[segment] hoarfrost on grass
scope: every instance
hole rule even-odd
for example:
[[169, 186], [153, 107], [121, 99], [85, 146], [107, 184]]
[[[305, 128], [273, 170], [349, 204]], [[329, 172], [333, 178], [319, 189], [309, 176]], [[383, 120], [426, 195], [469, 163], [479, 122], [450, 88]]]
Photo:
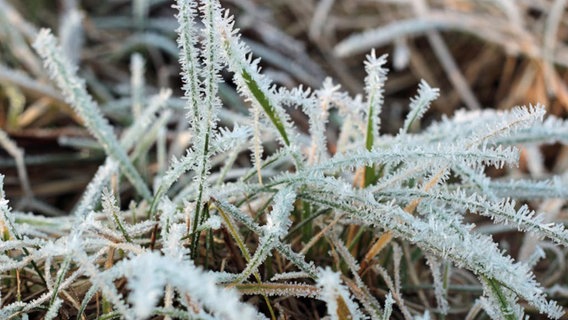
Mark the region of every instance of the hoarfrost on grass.
[[[457, 112], [453, 118], [446, 118], [417, 133], [414, 127], [440, 92], [420, 81], [417, 95], [410, 99], [410, 111], [397, 136], [380, 135], [380, 114], [385, 104], [383, 93], [387, 75], [386, 56], [377, 56], [374, 50], [366, 57], [364, 95], [352, 97], [327, 77], [319, 88], [277, 88], [261, 70], [235, 25], [235, 20], [216, 0], [198, 1], [177, 0], [179, 58], [188, 123], [191, 139], [186, 152], [144, 180], [134, 163], [147, 155], [160, 131], [159, 158], [165, 159], [167, 140], [165, 134], [170, 113], [171, 90], [165, 89], [146, 99], [143, 60], [136, 54], [132, 56], [132, 125], [118, 138], [90, 95], [72, 63], [76, 58], [66, 59], [49, 30], [41, 30], [34, 45], [62, 93], [108, 156], [89, 184], [72, 217], [66, 220], [32, 218], [12, 211], [2, 190], [0, 202], [0, 222], [4, 230], [0, 259], [2, 272], [23, 271], [47, 290], [33, 301], [6, 303], [0, 311], [1, 318], [44, 308], [46, 318], [55, 318], [68, 303], [63, 294], [80, 278], [92, 286], [85, 294], [81, 312], [99, 292], [115, 314], [133, 320], [157, 315], [210, 318], [247, 319], [264, 317], [250, 304], [242, 302], [238, 291], [263, 296], [270, 310], [270, 295], [314, 297], [325, 301], [329, 318], [388, 318], [395, 312], [402, 312], [405, 318], [431, 318], [428, 310], [421, 314], [405, 305], [400, 270], [403, 252], [398, 243], [414, 247], [430, 265], [438, 311], [445, 314], [451, 308], [443, 268], [464, 268], [474, 273], [484, 287], [480, 304], [492, 318], [521, 317], [525, 311], [521, 300], [550, 318], [560, 318], [565, 311], [547, 298], [531, 270], [535, 261], [517, 262], [502, 251], [490, 237], [479, 233], [464, 218], [465, 211], [490, 217], [496, 224], [510, 224], [564, 246], [568, 245], [568, 233], [563, 225], [550, 222], [524, 204], [519, 207], [518, 199], [566, 197], [565, 177], [539, 181], [494, 179], [485, 174], [486, 167], [502, 168], [518, 164], [520, 152], [516, 144], [567, 143], [567, 121], [545, 116], [544, 106], [516, 107], [509, 111]], [[341, 232], [358, 227], [368, 236], [391, 234], [396, 240], [390, 243], [394, 276], [376, 264], [366, 271]], [[205, 262], [219, 238], [236, 247], [230, 249], [245, 256], [235, 272], [206, 272], [199, 267], [205, 246]], [[224, 69], [231, 71], [238, 92], [252, 110], [248, 119], [223, 109], [219, 93]], [[329, 242], [339, 266], [335, 272], [327, 265], [316, 265], [306, 250], [296, 252], [296, 231], [306, 240]], [[114, 177], [125, 175], [143, 200], [124, 210], [118, 205], [123, 185], [109, 187]], [[345, 119], [339, 124], [338, 151], [331, 155], [326, 134], [333, 108]], [[360, 272], [373, 272], [382, 276], [389, 290], [385, 297], [372, 294]], [[376, 30], [348, 40], [336, 48], [344, 53], [361, 48], [353, 40], [378, 41], [387, 36]], [[295, 127], [285, 107], [297, 107], [308, 116], [308, 135]], [[257, 272], [274, 261], [283, 270]], [[126, 276], [128, 291], [119, 290], [116, 281]], [[236, 160], [249, 148], [250, 164]], [[138, 22], [143, 24], [145, 13], [137, 12]], [[341, 263], [346, 262], [348, 273], [342, 274]], [[364, 184], [360, 182], [361, 169], [365, 170]], [[293, 281], [299, 278], [308, 278], [304, 284]], [[50, 269], [60, 268], [54, 276]]]

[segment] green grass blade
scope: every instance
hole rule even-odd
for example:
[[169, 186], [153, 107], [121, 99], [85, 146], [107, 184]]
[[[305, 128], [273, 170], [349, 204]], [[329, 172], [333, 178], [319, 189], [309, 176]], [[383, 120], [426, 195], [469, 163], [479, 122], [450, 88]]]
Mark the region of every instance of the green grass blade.
[[258, 84], [253, 78], [244, 68], [241, 72], [241, 74], [248, 88], [258, 103], [263, 109], [265, 113], [269, 118], [280, 134], [286, 145], [288, 146], [290, 145], [290, 141], [285, 128], [284, 123], [280, 118], [276, 112], [274, 106], [271, 105], [266, 95]]

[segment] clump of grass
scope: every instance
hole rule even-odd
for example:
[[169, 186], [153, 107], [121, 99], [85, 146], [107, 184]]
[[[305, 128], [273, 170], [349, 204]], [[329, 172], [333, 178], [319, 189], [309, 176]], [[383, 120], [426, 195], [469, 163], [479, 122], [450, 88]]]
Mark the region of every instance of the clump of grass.
[[[546, 115], [544, 106], [517, 107], [509, 111], [462, 111], [415, 134], [412, 130], [441, 92], [422, 81], [415, 96], [409, 99], [410, 111], [397, 135], [380, 134], [387, 56], [377, 56], [374, 50], [366, 57], [365, 95], [352, 97], [329, 78], [317, 89], [278, 87], [264, 74], [234, 25], [234, 18], [216, 1], [176, 1], [179, 57], [182, 72], [184, 100], [174, 100], [167, 89], [147, 100], [145, 96], [141, 56], [132, 55], [132, 124], [118, 137], [49, 29], [40, 30], [33, 44], [53, 80], [107, 157], [87, 188], [73, 216], [45, 218], [9, 209], [4, 191], [0, 196], [0, 219], [3, 235], [0, 271], [3, 277], [1, 318], [56, 317], [141, 319], [157, 316], [167, 318], [233, 318], [237, 319], [293, 317], [308, 304], [299, 298], [320, 302], [309, 310], [311, 318], [327, 315], [333, 319], [436, 317], [465, 316], [473, 318], [482, 310], [495, 319], [518, 319], [538, 313], [553, 318], [561, 318], [565, 310], [547, 297], [545, 290], [532, 272], [543, 251], [534, 247], [527, 261], [515, 261], [487, 234], [477, 230], [469, 215], [475, 214], [492, 220], [496, 226], [514, 228], [529, 233], [559, 257], [568, 240], [566, 227], [519, 201], [539, 199], [567, 199], [566, 175], [541, 180], [492, 178], [486, 171], [517, 165], [522, 144], [567, 143], [568, 122]], [[246, 117], [225, 106], [220, 96], [226, 82], [232, 83], [249, 111]], [[335, 110], [343, 117], [339, 124], [339, 150], [332, 153], [327, 144], [326, 125]], [[182, 155], [173, 152], [183, 142], [166, 139], [170, 121], [179, 125], [178, 136], [187, 131], [192, 136]], [[289, 116], [292, 106], [305, 114], [309, 121], [307, 134]], [[169, 120], [181, 101], [187, 114], [187, 124]], [[144, 26], [144, 3], [137, 3], [137, 25]], [[132, 189], [136, 192], [130, 205], [121, 205], [120, 198]], [[223, 70], [229, 70], [233, 81], [224, 79]], [[475, 293], [456, 293], [471, 287]], [[5, 136], [2, 143], [16, 148]], [[156, 170], [144, 171], [154, 162]]]

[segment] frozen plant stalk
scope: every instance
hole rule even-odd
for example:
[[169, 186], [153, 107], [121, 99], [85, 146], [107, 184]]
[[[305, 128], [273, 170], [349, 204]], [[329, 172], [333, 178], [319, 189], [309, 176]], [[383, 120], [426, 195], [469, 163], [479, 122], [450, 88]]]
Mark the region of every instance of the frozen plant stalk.
[[48, 29], [42, 29], [39, 33], [34, 43], [34, 47], [43, 59], [46, 67], [49, 71], [50, 75], [56, 82], [66, 99], [74, 109], [83, 121], [85, 125], [102, 146], [108, 155], [114, 158], [119, 164], [125, 175], [130, 181], [142, 197], [149, 200], [151, 196], [150, 190], [128, 157], [125, 150], [121, 147], [108, 121], [102, 116], [98, 107], [86, 90], [84, 80], [80, 79], [76, 74], [76, 68], [69, 63], [60, 47], [58, 46], [54, 37]]

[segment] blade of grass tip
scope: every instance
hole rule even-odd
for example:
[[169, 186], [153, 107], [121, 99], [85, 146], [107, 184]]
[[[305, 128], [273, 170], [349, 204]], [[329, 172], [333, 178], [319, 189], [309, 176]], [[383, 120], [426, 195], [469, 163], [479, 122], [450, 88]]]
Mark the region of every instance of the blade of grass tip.
[[[372, 150], [379, 136], [380, 120], [380, 114], [382, 110], [382, 106], [384, 101], [384, 86], [387, 76], [388, 71], [384, 66], [387, 61], [387, 55], [383, 55], [377, 58], [374, 49], [366, 58], [365, 69], [367, 75], [365, 79], [365, 89], [368, 107], [367, 114], [367, 124], [366, 129], [365, 146], [367, 150]], [[376, 182], [377, 178], [374, 166], [367, 166], [365, 169], [363, 187], [366, 187]]]
[[283, 142], [286, 146], [291, 146], [290, 136], [286, 127], [285, 111], [278, 104], [276, 99], [270, 90], [271, 83], [259, 71], [258, 64], [259, 60], [253, 60], [249, 47], [239, 39], [238, 34], [234, 28], [234, 18], [229, 15], [228, 11], [224, 11], [219, 7], [214, 9], [215, 20], [220, 22], [216, 27], [216, 38], [219, 47], [223, 49], [229, 69], [234, 72], [237, 86], [240, 93], [257, 105], [263, 110], [278, 132]]
[[34, 43], [34, 47], [42, 58], [51, 76], [55, 81], [63, 93], [67, 100], [71, 105], [89, 130], [103, 147], [108, 155], [118, 162], [125, 175], [140, 195], [147, 200], [151, 199], [151, 193], [148, 187], [130, 160], [124, 148], [122, 148], [113, 132], [113, 129], [106, 119], [102, 116], [98, 107], [86, 90], [84, 81], [77, 76], [75, 69], [65, 58], [61, 49], [57, 44], [56, 40], [49, 29], [42, 29], [39, 33]]
[[[372, 50], [370, 54], [366, 56], [365, 69], [367, 75], [365, 79], [365, 89], [368, 107], [367, 114], [367, 120], [365, 136], [365, 148], [371, 152], [379, 137], [380, 119], [380, 115], [384, 101], [384, 86], [388, 71], [385, 67], [387, 55], [383, 55], [377, 58], [375, 50]], [[361, 181], [361, 188], [365, 188], [377, 182], [379, 176], [374, 165], [368, 165], [363, 168], [363, 178]], [[353, 248], [353, 253], [357, 248], [354, 247], [355, 243], [353, 239], [358, 232], [358, 227], [353, 225], [349, 227], [348, 238], [348, 242]]]

